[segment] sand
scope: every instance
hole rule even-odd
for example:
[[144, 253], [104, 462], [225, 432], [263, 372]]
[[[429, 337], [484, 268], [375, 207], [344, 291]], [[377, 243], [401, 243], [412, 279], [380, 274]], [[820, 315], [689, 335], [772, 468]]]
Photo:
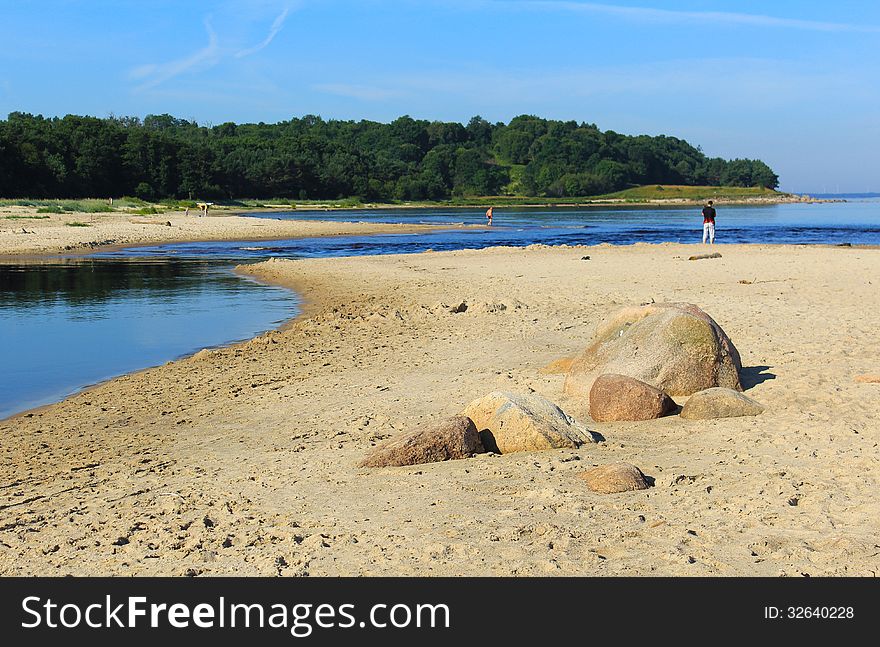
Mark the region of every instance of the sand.
[[440, 227], [426, 225], [319, 221], [245, 217], [226, 211], [215, 210], [202, 218], [194, 208], [187, 216], [182, 210], [155, 215], [138, 215], [124, 212], [93, 213], [38, 214], [34, 207], [7, 206], [0, 208], [0, 256], [9, 255], [84, 254], [103, 249], [177, 242], [238, 240], [247, 241], [342, 235], [363, 235], [379, 233], [409, 233], [435, 230]]
[[[110, 381], [58, 404], [0, 422], [0, 573], [7, 575], [466, 575], [871, 576], [880, 570], [878, 385], [854, 382], [855, 375], [879, 373], [880, 357], [876, 312], [880, 312], [880, 249], [791, 246], [718, 246], [723, 258], [690, 262], [697, 246], [639, 244], [628, 246], [502, 248], [399, 256], [267, 261], [247, 269], [259, 277], [294, 287], [309, 301], [305, 314], [281, 331]], [[761, 416], [691, 422], [676, 416], [645, 422], [594, 423], [580, 404], [562, 396], [563, 374], [542, 368], [585, 347], [598, 321], [615, 307], [652, 301], [693, 301], [715, 317], [743, 355], [745, 393], [768, 407]], [[356, 464], [379, 440], [459, 412], [469, 401], [495, 389], [538, 393], [553, 400], [607, 440], [597, 445], [385, 469], [357, 468]], [[578, 475], [596, 465], [630, 462], [655, 481], [649, 490], [610, 494], [592, 493]], [[441, 306], [464, 302], [470, 306], [458, 315]]]

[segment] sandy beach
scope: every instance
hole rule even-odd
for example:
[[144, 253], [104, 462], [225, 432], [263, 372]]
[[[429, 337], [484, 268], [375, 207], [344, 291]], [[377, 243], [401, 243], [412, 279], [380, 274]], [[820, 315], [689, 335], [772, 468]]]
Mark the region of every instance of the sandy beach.
[[[721, 258], [689, 261], [699, 246], [638, 244], [625, 246], [503, 248], [396, 256], [267, 261], [244, 268], [249, 274], [296, 289], [308, 302], [302, 316], [282, 329], [229, 348], [202, 351], [189, 358], [116, 379], [62, 402], [0, 422], [0, 575], [462, 575], [873, 576], [880, 570], [877, 419], [880, 385], [855, 381], [856, 375], [880, 372], [876, 313], [880, 311], [880, 250], [855, 247], [720, 245]], [[582, 403], [562, 395], [564, 375], [542, 369], [555, 360], [573, 356], [587, 345], [598, 322], [615, 308], [653, 301], [694, 302], [716, 319], [740, 350], [745, 393], [767, 407], [760, 416], [693, 421], [674, 415], [647, 422], [592, 422]], [[545, 395], [606, 440], [579, 448], [495, 455], [407, 467], [372, 469], [355, 467], [376, 442], [460, 412], [470, 401], [496, 389]], [[591, 467], [617, 461], [632, 462], [655, 481], [649, 490], [607, 495], [590, 492], [578, 475]], [[39, 245], [7, 230], [0, 232], [3, 251], [53, 250], [73, 242], [52, 229]], [[116, 242], [155, 242], [165, 227], [124, 224]], [[204, 231], [244, 219], [223, 217], [189, 221], [159, 216]], [[248, 237], [301, 224], [249, 221]], [[307, 223], [318, 230], [355, 232], [357, 226]], [[464, 302], [468, 309], [454, 314], [447, 307]]]
[[311, 220], [286, 220], [240, 216], [228, 211], [217, 210], [202, 218], [195, 209], [188, 215], [181, 211], [152, 215], [138, 215], [127, 212], [40, 214], [32, 207], [7, 206], [0, 208], [0, 257], [13, 255], [84, 254], [101, 249], [168, 243], [183, 241], [263, 240], [344, 235], [364, 235], [378, 233], [408, 233], [438, 229], [430, 225], [353, 222], [349, 223]]

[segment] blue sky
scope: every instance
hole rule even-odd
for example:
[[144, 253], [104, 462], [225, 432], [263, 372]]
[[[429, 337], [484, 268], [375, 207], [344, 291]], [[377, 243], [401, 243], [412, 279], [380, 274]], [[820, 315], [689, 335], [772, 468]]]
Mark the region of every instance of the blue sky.
[[692, 1], [610, 0], [603, 2], [507, 0], [154, 0], [0, 0], [0, 115], [20, 111], [44, 114], [135, 115], [166, 113], [208, 124], [230, 121], [274, 122], [310, 113], [332, 118], [388, 121], [403, 114], [426, 119], [466, 121], [476, 113], [493, 122], [524, 114], [582, 121], [627, 134], [666, 134], [684, 138], [713, 156], [762, 158], [779, 173], [783, 189], [802, 192], [880, 192], [880, 4], [872, 1]]

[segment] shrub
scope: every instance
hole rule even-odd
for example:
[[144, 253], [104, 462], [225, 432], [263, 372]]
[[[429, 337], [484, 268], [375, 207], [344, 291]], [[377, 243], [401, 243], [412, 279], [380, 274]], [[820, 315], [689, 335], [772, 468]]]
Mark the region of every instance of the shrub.
[[105, 203], [101, 202], [96, 202], [94, 203], [86, 203], [84, 211], [88, 213], [110, 213], [115, 210], [109, 205]]
[[109, 205], [102, 201], [92, 200], [88, 201], [76, 201], [64, 202], [60, 204], [61, 209], [72, 212], [95, 213], [111, 212], [114, 210]]
[[136, 186], [135, 192], [137, 197], [143, 200], [150, 200], [154, 195], [154, 189], [150, 184], [145, 182], [141, 182]]
[[124, 197], [115, 200], [114, 202], [116, 206], [123, 207], [137, 207], [145, 205], [145, 201], [139, 198], [130, 196], [122, 196]]
[[360, 197], [355, 196], [350, 198], [345, 198], [334, 204], [335, 207], [342, 208], [356, 208], [364, 206]]

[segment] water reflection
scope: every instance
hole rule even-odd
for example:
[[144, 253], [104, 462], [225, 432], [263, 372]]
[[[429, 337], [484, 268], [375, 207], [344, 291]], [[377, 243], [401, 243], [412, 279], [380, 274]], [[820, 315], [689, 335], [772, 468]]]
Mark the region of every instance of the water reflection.
[[240, 289], [241, 280], [230, 273], [212, 271], [212, 263], [174, 259], [148, 259], [139, 261], [82, 259], [54, 259], [50, 261], [32, 261], [14, 264], [0, 264], [0, 308], [12, 306], [19, 308], [39, 305], [60, 300], [72, 305], [92, 305], [111, 299], [149, 294], [156, 303], [167, 298], [172, 298], [183, 289], [206, 289], [205, 276], [212, 275], [210, 290]]
[[274, 327], [297, 314], [297, 298], [291, 291], [264, 285], [234, 274], [228, 264], [211, 261], [158, 260], [80, 260], [54, 261], [0, 265], [0, 338], [2, 345], [0, 380], [0, 418], [22, 410], [57, 400], [84, 387], [121, 374], [159, 364], [202, 349], [246, 339]]

